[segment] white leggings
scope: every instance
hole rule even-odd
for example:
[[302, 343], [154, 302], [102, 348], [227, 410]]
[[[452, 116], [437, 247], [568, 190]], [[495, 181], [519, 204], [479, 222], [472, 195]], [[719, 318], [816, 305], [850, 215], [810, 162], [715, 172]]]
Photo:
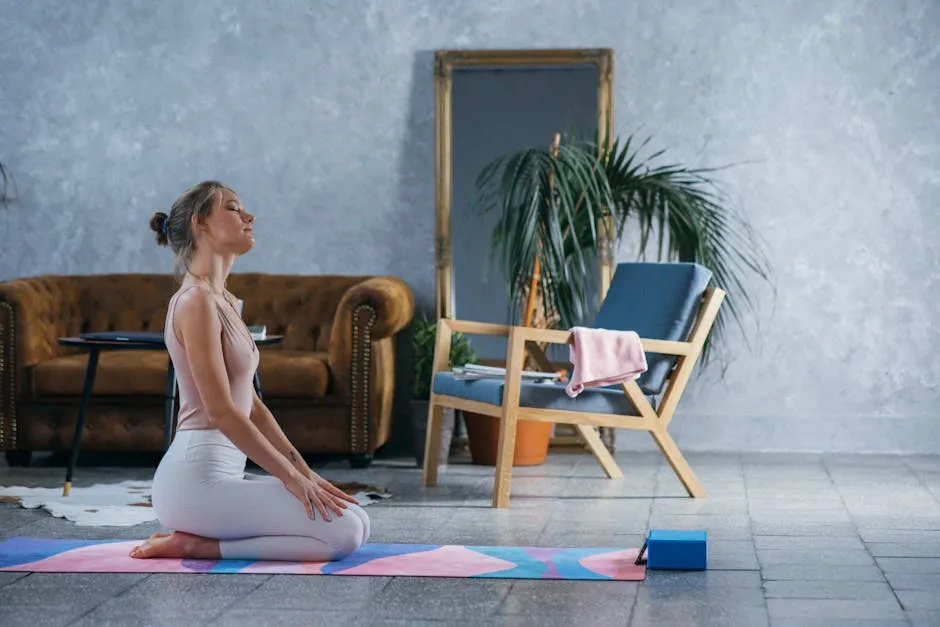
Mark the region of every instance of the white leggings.
[[361, 507], [349, 503], [342, 518], [331, 512], [331, 521], [325, 521], [317, 511], [312, 521], [301, 502], [274, 477], [245, 474], [246, 456], [226, 436], [216, 429], [179, 431], [157, 468], [153, 483], [152, 504], [159, 523], [170, 529], [219, 540], [221, 557], [226, 559], [305, 561], [323, 562], [343, 559], [367, 542], [370, 532], [369, 518]]

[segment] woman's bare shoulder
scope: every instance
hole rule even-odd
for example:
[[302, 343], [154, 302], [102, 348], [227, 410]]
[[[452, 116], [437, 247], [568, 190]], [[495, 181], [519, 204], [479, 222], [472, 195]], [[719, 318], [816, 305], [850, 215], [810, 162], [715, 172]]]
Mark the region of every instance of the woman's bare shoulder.
[[215, 296], [205, 287], [200, 285], [183, 286], [177, 293], [175, 309], [178, 321], [186, 323], [193, 323], [198, 325], [209, 324], [217, 320], [216, 310], [217, 304]]

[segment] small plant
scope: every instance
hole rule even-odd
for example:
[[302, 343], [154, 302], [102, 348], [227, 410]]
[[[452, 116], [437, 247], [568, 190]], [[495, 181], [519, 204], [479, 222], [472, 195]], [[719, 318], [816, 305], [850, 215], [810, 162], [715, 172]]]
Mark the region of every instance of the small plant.
[[[428, 319], [426, 314], [416, 318], [413, 341], [414, 355], [413, 369], [414, 377], [412, 388], [412, 400], [424, 401], [429, 400], [435, 349], [437, 329], [437, 323]], [[467, 337], [461, 333], [452, 333], [449, 367], [460, 366], [470, 363], [476, 363], [476, 355]]]

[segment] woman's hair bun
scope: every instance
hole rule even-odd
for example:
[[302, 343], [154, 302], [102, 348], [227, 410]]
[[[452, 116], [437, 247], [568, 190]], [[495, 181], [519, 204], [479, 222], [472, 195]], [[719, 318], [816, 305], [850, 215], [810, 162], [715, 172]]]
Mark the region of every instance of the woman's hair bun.
[[164, 211], [156, 211], [150, 220], [150, 228], [156, 235], [156, 241], [159, 246], [167, 246], [169, 242], [168, 237], [168, 222], [169, 216]]

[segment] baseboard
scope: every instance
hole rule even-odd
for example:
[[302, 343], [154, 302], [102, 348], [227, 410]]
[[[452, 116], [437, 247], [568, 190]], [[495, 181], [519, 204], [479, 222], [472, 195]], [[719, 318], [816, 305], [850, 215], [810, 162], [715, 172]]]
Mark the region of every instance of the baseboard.
[[[683, 452], [787, 452], [820, 453], [909, 454], [940, 454], [940, 420], [935, 416], [899, 417], [867, 416], [824, 416], [800, 417], [693, 415], [676, 415], [667, 429]], [[658, 450], [647, 432], [619, 429], [616, 436], [616, 451], [639, 451]]]

